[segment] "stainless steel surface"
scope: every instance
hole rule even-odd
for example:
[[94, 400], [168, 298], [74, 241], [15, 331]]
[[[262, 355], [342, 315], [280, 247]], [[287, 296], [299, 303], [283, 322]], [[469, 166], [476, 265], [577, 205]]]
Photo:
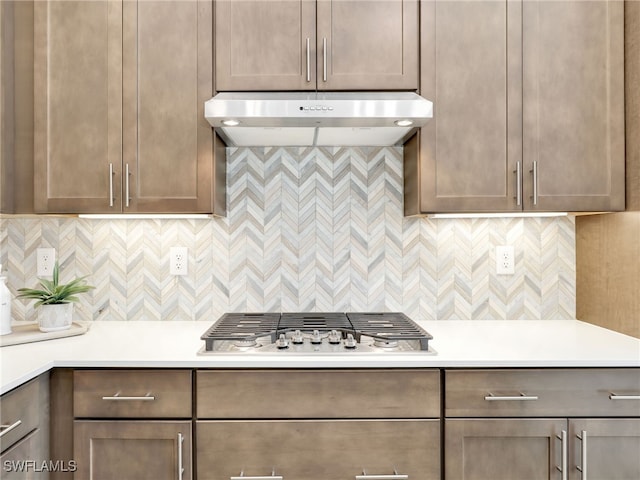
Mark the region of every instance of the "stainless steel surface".
[[506, 396], [494, 395], [490, 393], [483, 398], [487, 401], [534, 401], [539, 399], [539, 396], [528, 395], [524, 393], [520, 393], [520, 395], [514, 396]]
[[12, 424], [8, 425], [0, 425], [0, 438], [6, 434], [13, 430], [22, 424], [22, 420], [18, 420]]
[[230, 480], [282, 480], [285, 478], [281, 475], [275, 475], [275, 470], [273, 470], [271, 475], [264, 476], [245, 476], [243, 471], [240, 474], [240, 476], [234, 476], [230, 477]]
[[[424, 125], [433, 116], [433, 103], [412, 92], [221, 92], [205, 103], [205, 117], [230, 146], [329, 145], [400, 145], [415, 129]], [[409, 126], [399, 126], [394, 122], [407, 119], [412, 122]], [[233, 127], [222, 123], [229, 120], [240, 122]]]
[[125, 179], [125, 206], [128, 208], [130, 205], [130, 178], [129, 165], [127, 162], [126, 166]]
[[323, 81], [326, 82], [327, 80], [327, 40], [325, 36], [323, 39]]
[[306, 81], [309, 82], [311, 81], [310, 72], [310, 38], [306, 38]]
[[516, 205], [521, 207], [522, 203], [522, 174], [521, 163], [519, 160], [516, 164]]
[[155, 397], [150, 395], [144, 396], [121, 396], [117, 394], [111, 396], [103, 396], [101, 400], [110, 401], [154, 401]]
[[609, 396], [610, 401], [611, 400], [640, 400], [640, 395], [620, 395], [613, 393], [612, 392]]
[[178, 433], [177, 438], [177, 454], [178, 458], [177, 471], [177, 476], [178, 480], [182, 480], [185, 469], [183, 467], [183, 446], [184, 438], [182, 433]]
[[556, 468], [562, 473], [561, 480], [568, 480], [568, 471], [567, 467], [568, 463], [568, 455], [567, 434], [567, 430], [562, 430], [560, 436], [556, 437], [561, 440], [561, 466]]
[[113, 185], [113, 178], [114, 172], [113, 167], [113, 163], [110, 163], [109, 166], [109, 206], [112, 207], [114, 206]]
[[581, 472], [581, 480], [587, 480], [587, 430], [582, 430], [580, 435], [575, 435], [581, 442], [581, 454], [580, 465], [576, 465], [576, 469]]
[[538, 176], [537, 161], [533, 161], [532, 166], [532, 171], [531, 169], [532, 174], [533, 188], [533, 206], [537, 205], [538, 201]]
[[398, 474], [397, 472], [393, 474], [385, 474], [381, 475], [371, 474], [367, 474], [364, 471], [362, 475], [356, 475], [355, 478], [357, 480], [408, 480], [410, 475], [404, 474]]

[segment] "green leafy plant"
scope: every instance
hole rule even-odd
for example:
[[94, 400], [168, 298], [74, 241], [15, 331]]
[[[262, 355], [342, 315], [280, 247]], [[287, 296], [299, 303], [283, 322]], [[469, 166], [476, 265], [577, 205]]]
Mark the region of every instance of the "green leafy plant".
[[76, 295], [87, 292], [96, 287], [86, 284], [85, 277], [77, 278], [66, 284], [59, 284], [59, 266], [56, 260], [54, 267], [52, 280], [44, 279], [38, 279], [42, 289], [19, 288], [17, 297], [37, 300], [33, 307], [37, 307], [41, 305], [62, 304], [73, 302], [77, 302], [79, 299]]

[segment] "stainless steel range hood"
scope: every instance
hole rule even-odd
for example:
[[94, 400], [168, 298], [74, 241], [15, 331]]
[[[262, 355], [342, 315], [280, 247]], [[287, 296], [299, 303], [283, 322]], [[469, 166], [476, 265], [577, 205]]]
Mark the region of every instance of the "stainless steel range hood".
[[205, 117], [230, 146], [384, 146], [401, 144], [415, 128], [423, 126], [432, 116], [432, 102], [410, 92], [226, 92], [218, 94], [205, 103]]

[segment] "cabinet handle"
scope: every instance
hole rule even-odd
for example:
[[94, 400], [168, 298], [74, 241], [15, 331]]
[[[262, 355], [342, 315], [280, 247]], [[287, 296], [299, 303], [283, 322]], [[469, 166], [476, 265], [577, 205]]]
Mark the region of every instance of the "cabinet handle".
[[327, 80], [327, 41], [326, 37], [323, 37], [323, 81], [326, 82]]
[[483, 398], [487, 401], [534, 401], [539, 399], [539, 397], [532, 395], [528, 395], [524, 393], [521, 393], [517, 396], [496, 396], [491, 393]]
[[1, 430], [0, 433], [0, 438], [7, 434], [11, 431], [18, 427], [22, 423], [21, 420], [18, 420], [12, 424], [8, 425], [0, 425]]
[[567, 469], [568, 458], [567, 437], [567, 430], [562, 430], [560, 436], [556, 435], [557, 438], [561, 440], [561, 451], [562, 449], [561, 458], [561, 467], [556, 467], [562, 474], [561, 480], [567, 480], [568, 476]]
[[354, 480], [409, 480], [409, 474], [399, 474], [394, 469], [394, 474], [384, 474], [380, 475], [372, 474], [367, 474], [364, 470], [362, 475], [356, 475]]
[[514, 172], [516, 175], [516, 205], [521, 207], [522, 201], [522, 174], [521, 163], [519, 160], [516, 164], [516, 169]]
[[310, 66], [311, 68], [310, 61], [310, 38], [306, 38], [306, 81], [309, 82], [311, 81], [310, 72]]
[[240, 474], [240, 476], [236, 476], [228, 477], [232, 480], [282, 480], [285, 478], [281, 475], [275, 475], [275, 470], [273, 470], [271, 475], [263, 476], [245, 476], [243, 470]]
[[113, 167], [113, 163], [110, 163], [109, 166], [109, 206], [112, 207], [114, 206], [113, 183], [113, 178], [114, 172]]
[[125, 206], [128, 208], [130, 205], [130, 190], [129, 179], [130, 175], [129, 168], [129, 164], [127, 163], [125, 169], [126, 167], [125, 178], [125, 196], [126, 194]]
[[538, 174], [537, 161], [533, 161], [532, 164], [532, 170], [529, 171], [532, 173], [533, 183], [533, 205], [537, 207], [538, 199]]
[[581, 465], [576, 467], [577, 470], [581, 472], [581, 480], [587, 480], [587, 430], [582, 430], [580, 435], [576, 435], [577, 438], [581, 440]]
[[613, 393], [612, 392], [609, 396], [610, 401], [611, 400], [640, 400], [640, 395], [620, 395]]
[[184, 438], [182, 434], [178, 433], [177, 441], [178, 453], [178, 466], [177, 468], [178, 480], [181, 480], [183, 476], [184, 472], [183, 463], [183, 446]]
[[156, 397], [148, 394], [145, 396], [121, 396], [118, 392], [112, 396], [103, 396], [101, 400], [110, 401], [154, 401]]

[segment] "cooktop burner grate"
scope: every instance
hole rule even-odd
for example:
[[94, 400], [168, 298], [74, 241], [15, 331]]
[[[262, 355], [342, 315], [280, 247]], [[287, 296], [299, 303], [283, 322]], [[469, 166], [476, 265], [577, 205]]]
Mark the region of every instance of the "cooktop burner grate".
[[403, 313], [384, 313], [348, 313], [346, 314], [356, 333], [356, 340], [359, 341], [361, 335], [369, 336], [376, 339], [388, 341], [403, 340], [420, 340], [420, 350], [428, 350], [428, 343], [433, 337]]

